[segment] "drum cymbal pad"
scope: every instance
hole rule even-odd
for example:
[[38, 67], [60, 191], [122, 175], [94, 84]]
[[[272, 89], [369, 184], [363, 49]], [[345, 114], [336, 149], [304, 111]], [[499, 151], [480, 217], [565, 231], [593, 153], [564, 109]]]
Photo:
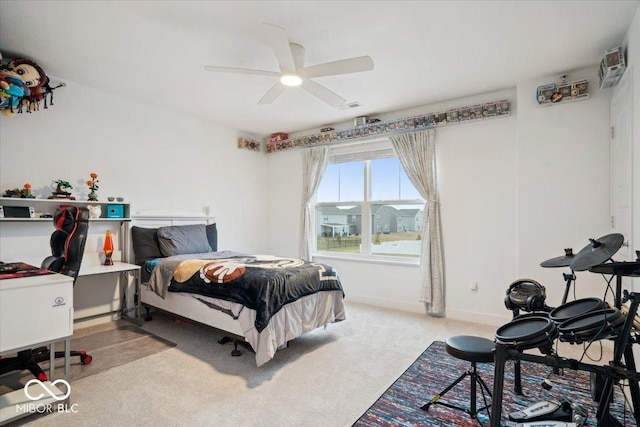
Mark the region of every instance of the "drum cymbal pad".
[[602, 263], [610, 259], [620, 248], [624, 241], [623, 235], [618, 233], [614, 233], [598, 238], [600, 239], [588, 239], [592, 242], [583, 248], [574, 258], [569, 265], [573, 271], [585, 271], [594, 266]]
[[565, 249], [565, 255], [552, 258], [542, 262], [539, 266], [546, 268], [562, 267], [569, 266], [573, 260], [575, 256], [573, 253], [572, 248]]

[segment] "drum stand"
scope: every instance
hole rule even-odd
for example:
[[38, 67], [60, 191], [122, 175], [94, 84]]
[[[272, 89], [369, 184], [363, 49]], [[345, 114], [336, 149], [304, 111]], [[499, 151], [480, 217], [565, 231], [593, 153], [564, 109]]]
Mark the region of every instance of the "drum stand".
[[[611, 262], [593, 266], [588, 270], [595, 273], [612, 274], [616, 276], [615, 307], [620, 309], [623, 303], [631, 299], [631, 303], [625, 324], [621, 333], [622, 340], [618, 339], [614, 341], [614, 359], [612, 363], [614, 366], [618, 366], [624, 356], [626, 367], [629, 371], [635, 372], [636, 368], [630, 335], [640, 301], [640, 294], [630, 293], [626, 291], [622, 292], [622, 276], [637, 277], [640, 273], [640, 264], [637, 262]], [[611, 425], [618, 425], [617, 421], [610, 416], [609, 409], [609, 405], [612, 398], [614, 378], [608, 377], [607, 376], [599, 404], [597, 414], [598, 421], [602, 417], [606, 417], [614, 422], [613, 424], [601, 424], [606, 426]], [[640, 388], [637, 381], [630, 381], [629, 386], [633, 406], [636, 425], [640, 425]]]
[[566, 285], [562, 301], [562, 305], [566, 303], [570, 289], [572, 282], [574, 282], [576, 278], [572, 270], [572, 274], [563, 273], [563, 277], [565, 281]]
[[[612, 397], [614, 383], [624, 380], [629, 381], [634, 417], [637, 425], [640, 425], [640, 388], [638, 384], [640, 380], [640, 375], [636, 370], [632, 346], [634, 342], [631, 338], [631, 328], [640, 303], [640, 294], [630, 293], [624, 293], [631, 303], [627, 317], [621, 331], [614, 340], [614, 358], [608, 365], [602, 366], [587, 364], [576, 360], [563, 358], [554, 354], [545, 356], [541, 356], [523, 353], [511, 346], [496, 342], [494, 382], [492, 397], [491, 416], [491, 427], [501, 427], [501, 419], [504, 379], [505, 364], [508, 359], [519, 360], [524, 360], [547, 365], [557, 369], [562, 368], [588, 371], [601, 375], [606, 379], [600, 398], [596, 415], [597, 424], [599, 427], [622, 426], [610, 413], [610, 401]], [[617, 297], [616, 301], [622, 303], [621, 299]], [[625, 366], [621, 363], [624, 356]]]
[[[514, 393], [522, 396], [522, 391], [521, 368], [520, 360], [516, 358], [514, 361]], [[563, 273], [563, 277], [566, 284], [561, 305], [565, 304], [572, 284], [575, 281], [576, 277], [573, 272], [571, 274]], [[545, 305], [544, 309], [539, 312], [533, 312], [532, 315], [547, 315], [552, 308]], [[518, 314], [515, 310], [513, 315], [514, 319]], [[560, 372], [556, 369], [554, 369], [554, 374]]]

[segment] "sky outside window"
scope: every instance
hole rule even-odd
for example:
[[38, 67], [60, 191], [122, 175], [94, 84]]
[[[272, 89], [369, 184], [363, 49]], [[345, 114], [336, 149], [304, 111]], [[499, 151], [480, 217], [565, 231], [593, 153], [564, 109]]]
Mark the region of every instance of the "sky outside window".
[[364, 186], [364, 161], [328, 164], [320, 186], [317, 192], [317, 202], [323, 202], [358, 201], [364, 201], [364, 196], [363, 192]]
[[410, 181], [402, 166], [397, 158], [384, 158], [371, 161], [371, 200], [410, 200], [421, 199], [421, 197]]
[[[328, 165], [317, 193], [317, 202], [362, 201], [364, 184], [364, 160], [355, 162], [333, 163]], [[372, 193], [371, 200], [412, 200], [421, 199], [421, 197], [409, 179], [397, 158], [384, 158], [371, 160], [371, 189]]]

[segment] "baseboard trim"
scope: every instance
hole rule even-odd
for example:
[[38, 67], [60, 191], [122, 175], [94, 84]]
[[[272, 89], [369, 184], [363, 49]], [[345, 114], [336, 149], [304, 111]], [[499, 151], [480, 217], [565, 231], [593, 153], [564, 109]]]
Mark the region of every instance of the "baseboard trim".
[[[423, 314], [426, 312], [423, 304], [417, 301], [414, 303], [403, 301], [389, 299], [356, 294], [350, 294], [346, 297], [346, 301], [350, 301], [378, 307]], [[452, 309], [447, 309], [445, 316], [447, 318], [495, 326], [499, 326], [507, 323], [512, 319], [511, 312], [507, 310], [499, 315], [474, 312], [464, 310]]]
[[111, 313], [106, 313], [98, 315], [90, 316], [74, 320], [74, 329], [84, 328], [101, 324], [106, 323], [113, 322], [120, 318], [119, 313], [117, 312], [113, 312]]
[[467, 321], [475, 323], [479, 323], [498, 327], [511, 321], [512, 319], [511, 311], [505, 310], [504, 314], [496, 315], [498, 314], [490, 314], [474, 312], [464, 310], [448, 309], [446, 313], [446, 317], [451, 319]]
[[392, 309], [409, 312], [425, 314], [424, 306], [421, 302], [410, 303], [403, 301], [394, 300], [383, 298], [366, 296], [364, 295], [355, 295], [350, 293], [345, 297], [346, 301], [352, 301], [350, 302], [360, 303], [377, 307]]

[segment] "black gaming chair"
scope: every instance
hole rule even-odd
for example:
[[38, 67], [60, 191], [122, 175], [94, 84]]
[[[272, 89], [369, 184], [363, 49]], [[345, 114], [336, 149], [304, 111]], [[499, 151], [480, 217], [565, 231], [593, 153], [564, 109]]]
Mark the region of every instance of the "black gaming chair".
[[[75, 284], [80, 268], [85, 246], [89, 224], [89, 218], [88, 209], [83, 207], [67, 206], [60, 206], [53, 218], [55, 229], [50, 239], [52, 255], [43, 260], [42, 267], [46, 269], [72, 277]], [[18, 352], [16, 357], [0, 359], [0, 375], [16, 370], [29, 370], [39, 381], [46, 381], [47, 377], [43, 370], [39, 367], [38, 363], [50, 360], [50, 352], [47, 346]], [[90, 364], [93, 358], [84, 351], [70, 351], [71, 356], [79, 356], [82, 364]], [[55, 352], [55, 358], [61, 358], [65, 356], [64, 351]]]

